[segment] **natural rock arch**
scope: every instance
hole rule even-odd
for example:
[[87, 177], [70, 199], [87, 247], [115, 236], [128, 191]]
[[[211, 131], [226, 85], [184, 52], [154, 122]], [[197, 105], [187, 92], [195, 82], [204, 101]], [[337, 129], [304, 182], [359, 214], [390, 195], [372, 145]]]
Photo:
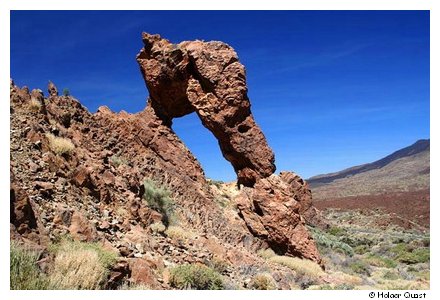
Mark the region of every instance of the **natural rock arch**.
[[222, 154], [232, 165], [238, 177], [238, 184], [252, 187], [259, 178], [265, 178], [274, 173], [275, 169], [273, 152], [268, 145], [262, 132], [251, 114], [249, 99], [247, 95], [246, 79], [244, 66], [238, 60], [238, 56], [232, 48], [224, 43], [215, 41], [211, 42], [195, 41], [173, 44], [157, 35], [142, 34], [144, 45], [137, 57], [144, 79], [150, 94], [147, 110], [152, 111], [166, 126], [171, 127], [172, 119], [196, 112], [205, 127], [212, 132], [218, 141]]

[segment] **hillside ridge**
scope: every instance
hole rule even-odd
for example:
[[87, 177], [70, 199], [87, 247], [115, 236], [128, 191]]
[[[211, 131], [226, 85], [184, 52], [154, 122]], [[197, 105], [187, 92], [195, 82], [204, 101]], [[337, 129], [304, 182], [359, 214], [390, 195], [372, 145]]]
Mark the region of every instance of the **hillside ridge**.
[[338, 179], [341, 179], [350, 176], [373, 170], [382, 168], [387, 165], [394, 161], [405, 157], [412, 156], [425, 151], [429, 151], [430, 147], [430, 139], [420, 139], [411, 145], [398, 150], [387, 156], [383, 158], [373, 162], [351, 167], [340, 171], [312, 176], [307, 181], [312, 188], [317, 187], [321, 185], [330, 183]]

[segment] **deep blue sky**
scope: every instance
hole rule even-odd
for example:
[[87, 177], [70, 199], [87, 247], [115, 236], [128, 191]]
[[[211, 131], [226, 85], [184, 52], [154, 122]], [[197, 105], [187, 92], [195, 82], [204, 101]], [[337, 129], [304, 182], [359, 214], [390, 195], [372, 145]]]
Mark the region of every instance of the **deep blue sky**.
[[[139, 11], [129, 12], [39, 11], [35, 12], [13, 11], [11, 15], [11, 76], [17, 84], [45, 90], [49, 79], [61, 89], [66, 88], [92, 112], [103, 104], [115, 111], [137, 112], [143, 109], [148, 93], [134, 58], [142, 46], [141, 32], [158, 33], [175, 43], [186, 39], [221, 40], [234, 47], [247, 70], [248, 87], [254, 115], [275, 153], [277, 170], [292, 170], [306, 178], [378, 159], [421, 138], [429, 138], [429, 11], [300, 11], [264, 12], [181, 12]], [[208, 177], [225, 180], [235, 180], [233, 169], [222, 157], [216, 141], [201, 124], [196, 114], [175, 119], [173, 128], [200, 161]]]

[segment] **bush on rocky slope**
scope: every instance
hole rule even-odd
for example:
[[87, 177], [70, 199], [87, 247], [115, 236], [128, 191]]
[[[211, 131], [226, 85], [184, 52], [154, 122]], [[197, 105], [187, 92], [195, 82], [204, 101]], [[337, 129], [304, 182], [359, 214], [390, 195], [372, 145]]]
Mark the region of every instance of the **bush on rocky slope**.
[[12, 241], [10, 247], [10, 290], [40, 290], [47, 289], [48, 285], [48, 281], [46, 277], [39, 269], [36, 263], [38, 259], [38, 254], [17, 244], [16, 242]]
[[255, 290], [275, 290], [276, 288], [276, 284], [274, 280], [270, 274], [262, 273], [254, 276], [250, 284], [250, 287]]
[[174, 211], [175, 205], [170, 195], [171, 194], [169, 190], [163, 187], [159, 187], [155, 182], [150, 179], [145, 179], [143, 184], [145, 190], [144, 194], [144, 198], [147, 202], [150, 207], [163, 215], [163, 222], [166, 226], [176, 223], [176, 217]]
[[52, 286], [57, 289], [97, 289], [101, 288], [109, 272], [109, 268], [116, 260], [116, 254], [103, 249], [98, 243], [87, 243], [72, 241], [66, 239], [59, 244], [51, 247], [55, 254], [54, 265], [49, 275], [49, 279]]
[[224, 288], [223, 280], [220, 274], [214, 270], [204, 265], [200, 264], [184, 264], [171, 269], [170, 274], [170, 278], [169, 280], [172, 287], [179, 289], [185, 289], [208, 290], [219, 290]]
[[70, 139], [55, 136], [50, 133], [46, 133], [46, 137], [48, 140], [49, 144], [49, 148], [55, 153], [59, 155], [67, 154], [71, 153], [74, 149], [75, 147], [73, 143], [72, 143]]

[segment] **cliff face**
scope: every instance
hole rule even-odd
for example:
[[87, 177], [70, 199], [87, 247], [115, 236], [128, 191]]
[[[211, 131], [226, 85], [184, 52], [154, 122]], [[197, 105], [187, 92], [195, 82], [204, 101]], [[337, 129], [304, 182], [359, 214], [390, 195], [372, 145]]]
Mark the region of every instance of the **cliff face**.
[[[311, 194], [306, 182], [291, 172], [274, 175], [274, 156], [251, 113], [243, 67], [233, 49], [222, 42], [183, 42], [175, 46], [157, 35], [143, 34], [144, 46], [137, 58], [151, 96], [144, 111], [136, 114], [114, 113], [104, 106], [92, 115], [72, 96], [59, 96], [55, 84], [49, 83], [47, 98], [40, 90], [29, 91], [26, 87], [19, 88], [11, 81], [11, 237], [41, 248], [67, 234], [80, 241], [98, 241], [119, 255], [119, 262], [109, 277], [108, 288], [113, 287], [123, 278], [136, 282], [146, 280], [137, 267], [147, 264], [150, 271], [149, 285], [155, 288], [169, 288], [168, 282], [159, 272], [164, 264], [205, 263], [219, 257], [234, 266], [226, 276], [241, 278], [240, 265], [261, 265], [261, 259], [255, 254], [258, 249], [271, 247], [279, 254], [305, 258], [321, 264], [321, 259], [314, 243], [305, 226], [305, 222], [318, 222], [319, 217], [311, 202]], [[219, 188], [207, 181], [199, 163], [171, 129], [172, 118], [196, 112], [204, 124], [217, 138], [224, 157], [234, 166], [241, 189], [235, 187]], [[168, 190], [173, 210], [172, 216], [164, 209], [148, 203], [148, 181]], [[195, 233], [195, 238], [189, 243], [174, 240], [167, 234], [153, 229], [152, 225], [161, 223]]]

